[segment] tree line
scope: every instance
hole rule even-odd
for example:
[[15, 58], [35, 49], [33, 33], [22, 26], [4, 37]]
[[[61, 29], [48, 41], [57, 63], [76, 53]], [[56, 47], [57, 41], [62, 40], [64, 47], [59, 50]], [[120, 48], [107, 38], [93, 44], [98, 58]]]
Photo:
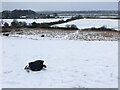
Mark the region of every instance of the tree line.
[[4, 23], [3, 28], [18, 28], [22, 27], [33, 28], [50, 28], [63, 29], [78, 29], [76, 25], [72, 24], [73, 25], [65, 25], [67, 26], [63, 28], [61, 27], [56, 27], [58, 26], [54, 27], [50, 27], [53, 25], [65, 23], [75, 20], [80, 19], [83, 17], [80, 15], [76, 16], [70, 18], [66, 20], [61, 20], [53, 22], [43, 23], [39, 23], [33, 22], [29, 24], [28, 25], [25, 21], [21, 22], [23, 21], [17, 21], [15, 18], [11, 23], [11, 25], [10, 25], [6, 22]]

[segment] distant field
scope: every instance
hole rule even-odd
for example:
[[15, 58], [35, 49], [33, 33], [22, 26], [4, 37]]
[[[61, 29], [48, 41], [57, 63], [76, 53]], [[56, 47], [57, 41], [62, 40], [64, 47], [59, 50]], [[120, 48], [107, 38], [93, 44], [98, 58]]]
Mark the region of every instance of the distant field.
[[[77, 26], [79, 28], [77, 29], [82, 29], [96, 27], [96, 28], [100, 27], [105, 26], [108, 28], [112, 28], [116, 30], [118, 30], [118, 19], [77, 19], [79, 20], [75, 20], [65, 23], [53, 25], [52, 27], [56, 26], [61, 27], [66, 27], [66, 25], [72, 25], [73, 24]], [[57, 21], [61, 20], [63, 19], [58, 18], [57, 19], [53, 18], [54, 19], [15, 19], [20, 22], [20, 21], [23, 22], [23, 21], [27, 23], [28, 25], [33, 22], [40, 23], [48, 23]], [[2, 26], [3, 26], [6, 21], [9, 25], [10, 26], [12, 21], [14, 20], [12, 19], [2, 19], [0, 22]], [[69, 18], [65, 18], [62, 20], [65, 20]]]
[[76, 20], [69, 22], [61, 24], [55, 25], [53, 26], [66, 27], [66, 25], [70, 25], [74, 24], [75, 25], [80, 29], [90, 28], [95, 27], [99, 27], [106, 26], [108, 28], [112, 28], [116, 30], [118, 30], [118, 20], [116, 19], [78, 19], [80, 20]]
[[[28, 25], [33, 22], [40, 23], [47, 23], [45, 22], [49, 23], [47, 22], [53, 22], [61, 20], [61, 19], [57, 18], [58, 19], [54, 18], [51, 18], [53, 19], [16, 19], [16, 20], [20, 22], [20, 21], [23, 22], [23, 21], [27, 23]], [[11, 23], [14, 19], [1, 19], [0, 21], [2, 25], [6, 22], [10, 25], [11, 25]], [[64, 18], [63, 20], [66, 20], [68, 18]]]
[[[16, 28], [12, 29], [14, 28], [11, 29], [7, 28], [9, 29], [5, 29], [7, 30], [5, 31], [10, 30], [9, 35], [9, 36], [14, 37], [27, 38], [37, 40], [42, 40], [40, 39], [49, 40], [53, 39], [62, 40], [78, 40], [93, 41], [116, 41], [118, 40], [120, 35], [120, 31], [106, 31], [90, 30], [83, 30], [85, 31], [77, 30], [69, 30], [53, 29], [48, 29], [32, 28], [24, 28], [14, 29]], [[40, 37], [43, 35], [44, 35], [44, 37]], [[9, 32], [5, 32], [3, 33], [7, 33]]]

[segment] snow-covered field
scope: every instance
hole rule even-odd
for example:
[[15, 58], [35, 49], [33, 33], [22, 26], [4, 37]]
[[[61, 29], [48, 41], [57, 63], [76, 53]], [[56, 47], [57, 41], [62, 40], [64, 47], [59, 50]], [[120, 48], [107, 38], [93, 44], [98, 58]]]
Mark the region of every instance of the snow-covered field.
[[0, 36], [0, 72], [1, 70], [0, 75], [0, 89], [2, 89], [2, 38]]
[[[24, 21], [28, 24], [33, 23], [31, 22], [42, 23], [49, 22], [53, 22], [61, 20], [61, 19], [57, 19], [53, 18], [54, 19], [17, 19], [15, 20], [23, 22]], [[2, 24], [3, 25], [6, 21], [10, 26], [11, 24], [11, 22], [15, 19], [1, 19], [0, 21]], [[63, 20], [66, 20], [68, 18], [64, 18]]]
[[[2, 87], [5, 88], [19, 88], [17, 87], [24, 88], [75, 88], [117, 88], [118, 86], [118, 42], [116, 41], [90, 41], [60, 40], [34, 40], [22, 38], [10, 37], [1, 36], [2, 40], [3, 50], [2, 57], [3, 55], [3, 62], [2, 60], [3, 66], [3, 70]], [[24, 69], [25, 65], [29, 62], [38, 59], [44, 59], [48, 69], [37, 72], [33, 72], [27, 73]]]
[[82, 29], [94, 27], [98, 28], [99, 27], [106, 26], [108, 28], [113, 28], [117, 30], [118, 30], [118, 20], [116, 19], [81, 19], [73, 21], [67, 23], [55, 25], [53, 26], [65, 27], [66, 25], [70, 25], [74, 24], [75, 25], [80, 29]]
[[[80, 20], [76, 20], [69, 22], [61, 24], [54, 25], [52, 26], [66, 27], [64, 26], [74, 24], [80, 29], [82, 29], [94, 27], [99, 27], [106, 26], [108, 28], [112, 28], [118, 30], [118, 20], [116, 19], [78, 19]], [[19, 21], [23, 21], [21, 22], [25, 21], [28, 25], [29, 24], [33, 22], [39, 23], [52, 22], [61, 20], [61, 19], [57, 19], [53, 18], [54, 19], [16, 19]], [[5, 22], [6, 22], [10, 25], [12, 24], [10, 23], [14, 20], [12, 19], [3, 19], [1, 20], [0, 21], [1, 25], [2, 23], [2, 27]], [[69, 18], [65, 18], [62, 20], [65, 20]]]
[[[32, 29], [28, 28], [21, 28], [23, 29], [19, 29], [19, 31], [14, 31], [17, 29], [11, 29], [11, 32], [9, 32], [9, 36], [12, 37], [27, 38], [37, 40], [42, 40], [40, 39], [44, 40], [42, 39], [47, 40], [77, 40], [84, 41], [82, 40], [91, 41], [118, 41], [120, 34], [120, 32], [112, 31], [95, 31], [89, 30], [85, 31], [77, 30], [62, 30], [58, 29], [60, 30], [56, 29], [42, 29], [38, 28], [36, 29], [30, 28]], [[44, 35], [44, 37], [40, 37], [43, 35]]]

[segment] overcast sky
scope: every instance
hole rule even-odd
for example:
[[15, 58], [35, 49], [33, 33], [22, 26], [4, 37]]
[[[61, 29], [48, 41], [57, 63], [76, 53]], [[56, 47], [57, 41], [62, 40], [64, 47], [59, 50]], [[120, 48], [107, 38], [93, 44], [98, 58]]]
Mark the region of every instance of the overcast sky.
[[7, 10], [22, 9], [29, 9], [37, 11], [49, 11], [53, 10], [51, 11], [57, 11], [55, 10], [60, 11], [67, 11], [65, 10], [69, 11], [73, 11], [74, 9], [74, 11], [89, 10], [117, 10], [118, 8], [118, 3], [116, 2], [2, 2], [2, 10]]

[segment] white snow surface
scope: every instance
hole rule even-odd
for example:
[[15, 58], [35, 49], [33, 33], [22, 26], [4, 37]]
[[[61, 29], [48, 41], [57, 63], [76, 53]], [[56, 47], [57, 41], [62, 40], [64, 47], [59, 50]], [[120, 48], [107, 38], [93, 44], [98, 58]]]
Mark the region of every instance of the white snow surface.
[[0, 89], [2, 90], [2, 38], [0, 38], [0, 72], [1, 70], [0, 75]]
[[[117, 88], [118, 86], [118, 42], [116, 41], [94, 41], [64, 40], [34, 40], [21, 38], [1, 36], [3, 45], [3, 55], [2, 53], [3, 59], [2, 63], [3, 67], [3, 71], [2, 86], [4, 88]], [[24, 70], [24, 68], [28, 62], [33, 61], [38, 59], [42, 59], [45, 60], [45, 64], [47, 65], [47, 69], [45, 70], [40, 71], [36, 72], [32, 72], [32, 71], [29, 73]]]
[[82, 29], [94, 27], [98, 28], [99, 27], [106, 26], [108, 28], [113, 28], [117, 30], [118, 30], [118, 20], [116, 19], [78, 19], [80, 20], [76, 20], [62, 24], [58, 24], [53, 26], [65, 27], [66, 25], [70, 25], [74, 24], [75, 25], [80, 29]]

